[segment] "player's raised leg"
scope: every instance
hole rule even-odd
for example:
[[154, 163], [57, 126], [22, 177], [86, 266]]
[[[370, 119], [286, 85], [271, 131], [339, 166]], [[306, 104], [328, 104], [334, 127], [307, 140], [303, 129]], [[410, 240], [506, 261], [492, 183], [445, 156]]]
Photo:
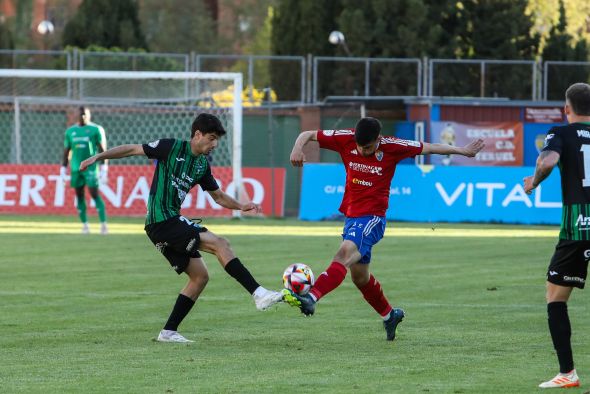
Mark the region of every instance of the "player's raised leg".
[[200, 244], [199, 249], [209, 253], [215, 254], [218, 260], [228, 274], [238, 281], [252, 296], [258, 310], [265, 310], [277, 303], [283, 300], [283, 293], [269, 290], [260, 285], [255, 279], [250, 272], [235, 255], [228, 240], [208, 231], [200, 233]]

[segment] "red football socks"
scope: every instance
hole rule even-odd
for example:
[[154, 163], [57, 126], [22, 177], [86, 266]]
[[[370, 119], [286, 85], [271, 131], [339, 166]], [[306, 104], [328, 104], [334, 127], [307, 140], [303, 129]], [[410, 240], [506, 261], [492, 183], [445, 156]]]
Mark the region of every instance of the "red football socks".
[[339, 286], [345, 278], [347, 272], [347, 268], [342, 264], [338, 262], [334, 261], [330, 265], [325, 271], [320, 274], [310, 292], [310, 293], [316, 300], [316, 301]]
[[378, 313], [383, 317], [388, 316], [392, 309], [392, 308], [384, 294], [380, 284], [372, 274], [367, 284], [362, 288], [360, 290], [363, 295], [365, 299], [375, 310]]

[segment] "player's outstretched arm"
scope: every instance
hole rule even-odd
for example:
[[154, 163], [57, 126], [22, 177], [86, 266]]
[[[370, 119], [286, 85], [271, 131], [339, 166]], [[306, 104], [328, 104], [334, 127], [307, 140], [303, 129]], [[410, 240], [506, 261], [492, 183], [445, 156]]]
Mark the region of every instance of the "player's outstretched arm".
[[423, 149], [422, 154], [441, 154], [445, 155], [452, 154], [457, 154], [462, 155], [468, 157], [474, 157], [477, 153], [483, 149], [485, 145], [483, 139], [478, 139], [472, 141], [468, 144], [462, 147], [458, 147], [444, 144], [432, 143], [423, 143]]
[[524, 184], [524, 190], [527, 194], [531, 194], [534, 189], [545, 179], [549, 176], [552, 170], [557, 164], [560, 158], [560, 154], [554, 151], [542, 151], [538, 157], [536, 162], [536, 166], [534, 175], [523, 178]]
[[296, 167], [302, 167], [305, 160], [305, 156], [303, 152], [303, 147], [310, 141], [317, 141], [317, 131], [313, 130], [301, 132], [294, 144], [290, 157], [291, 164]]
[[83, 171], [98, 160], [111, 159], [115, 159], [138, 155], [145, 155], [142, 145], [138, 144], [127, 144], [118, 146], [97, 154], [83, 161], [80, 165], [80, 171]]
[[256, 213], [262, 212], [260, 205], [252, 202], [248, 202], [243, 204], [238, 201], [224, 192], [220, 189], [216, 189], [208, 192], [212, 197], [216, 203], [226, 208], [234, 210], [249, 211]]

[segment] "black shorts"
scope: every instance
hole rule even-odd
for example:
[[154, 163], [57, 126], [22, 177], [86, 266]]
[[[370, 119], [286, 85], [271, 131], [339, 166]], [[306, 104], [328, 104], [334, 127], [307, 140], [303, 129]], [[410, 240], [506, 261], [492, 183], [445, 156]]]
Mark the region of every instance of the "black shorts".
[[201, 255], [198, 250], [200, 243], [200, 233], [208, 231], [207, 229], [182, 216], [176, 216], [164, 221], [147, 225], [145, 228], [146, 233], [150, 240], [169, 262], [173, 269], [179, 274], [185, 271], [191, 257], [192, 258], [199, 258]]
[[554, 284], [569, 287], [576, 287], [582, 289], [584, 288], [587, 275], [588, 264], [590, 257], [590, 241], [576, 241], [560, 239], [556, 246], [555, 251], [548, 268], [547, 275], [547, 281]]

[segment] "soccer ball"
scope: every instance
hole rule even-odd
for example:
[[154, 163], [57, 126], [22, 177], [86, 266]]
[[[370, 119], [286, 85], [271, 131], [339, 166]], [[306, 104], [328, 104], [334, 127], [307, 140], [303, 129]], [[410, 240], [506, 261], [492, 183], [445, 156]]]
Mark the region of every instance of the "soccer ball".
[[305, 264], [299, 263], [288, 265], [283, 274], [283, 281], [284, 287], [300, 295], [304, 295], [308, 293], [315, 281], [314, 275], [310, 267]]

